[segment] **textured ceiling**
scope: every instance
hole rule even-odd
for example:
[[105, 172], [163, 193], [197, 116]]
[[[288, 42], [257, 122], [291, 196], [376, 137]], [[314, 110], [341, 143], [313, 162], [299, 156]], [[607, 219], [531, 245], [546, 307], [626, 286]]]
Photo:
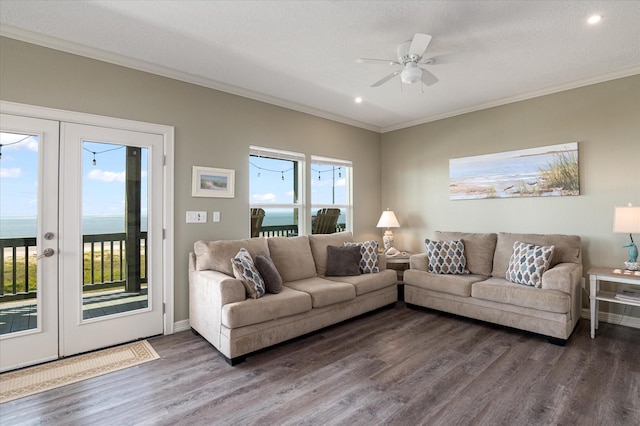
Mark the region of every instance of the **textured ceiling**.
[[[382, 132], [491, 106], [587, 84], [640, 73], [640, 1], [190, 1], [0, 1], [0, 34], [23, 40], [160, 74]], [[425, 56], [437, 58], [428, 69], [440, 79], [435, 86], [402, 85], [398, 77], [376, 89], [369, 86], [397, 68], [384, 64], [358, 64], [357, 57], [394, 59], [397, 45], [412, 38], [418, 32], [434, 36]], [[586, 18], [595, 13], [605, 16], [599, 25], [587, 25]], [[361, 105], [354, 102], [355, 96], [363, 97]]]

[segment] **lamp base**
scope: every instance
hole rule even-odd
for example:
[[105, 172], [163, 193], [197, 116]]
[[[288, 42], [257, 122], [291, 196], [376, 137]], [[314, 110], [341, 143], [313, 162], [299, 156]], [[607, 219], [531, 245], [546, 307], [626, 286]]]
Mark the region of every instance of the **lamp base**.
[[638, 262], [624, 262], [625, 264], [625, 268], [626, 270], [635, 271], [640, 271], [640, 263]]
[[394, 239], [392, 231], [391, 232], [388, 228], [383, 235], [383, 240], [384, 250], [385, 252], [389, 250], [389, 249], [393, 247]]

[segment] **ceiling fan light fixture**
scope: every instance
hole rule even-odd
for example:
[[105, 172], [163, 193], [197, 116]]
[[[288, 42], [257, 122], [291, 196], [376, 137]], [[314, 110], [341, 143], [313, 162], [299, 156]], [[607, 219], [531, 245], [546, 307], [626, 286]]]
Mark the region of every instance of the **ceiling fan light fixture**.
[[421, 81], [422, 74], [422, 70], [414, 63], [408, 63], [405, 68], [401, 73], [401, 79], [403, 83], [408, 84], [414, 84]]

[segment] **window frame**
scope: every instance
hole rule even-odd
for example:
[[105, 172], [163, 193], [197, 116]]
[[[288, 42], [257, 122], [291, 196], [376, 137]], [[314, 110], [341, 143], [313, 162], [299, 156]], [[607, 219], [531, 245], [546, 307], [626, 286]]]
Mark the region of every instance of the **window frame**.
[[310, 192], [309, 199], [310, 201], [308, 211], [309, 219], [318, 209], [325, 208], [338, 208], [345, 210], [345, 230], [353, 232], [353, 161], [314, 155], [311, 155], [310, 162], [310, 180], [313, 181], [314, 169], [314, 164], [329, 166], [335, 166], [344, 169], [343, 178], [346, 180], [345, 185], [345, 198], [346, 204], [332, 203], [313, 203], [313, 191]]
[[[286, 209], [298, 209], [298, 235], [305, 235], [308, 215], [305, 208], [306, 204], [306, 158], [305, 154], [296, 152], [251, 145], [249, 151], [249, 162], [254, 157], [263, 157], [273, 159], [292, 161], [297, 163], [297, 173], [294, 173], [294, 177], [297, 181], [297, 192], [292, 203], [259, 203], [253, 202], [251, 191], [249, 191], [249, 208], [275, 209], [279, 208]], [[251, 189], [251, 172], [250, 170], [249, 183]], [[296, 188], [296, 184], [294, 181], [294, 192]], [[251, 163], [249, 167], [251, 170]]]

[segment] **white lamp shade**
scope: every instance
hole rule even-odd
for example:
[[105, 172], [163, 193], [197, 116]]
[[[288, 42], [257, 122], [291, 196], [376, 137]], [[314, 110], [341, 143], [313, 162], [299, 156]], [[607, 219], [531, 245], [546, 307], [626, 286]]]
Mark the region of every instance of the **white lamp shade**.
[[613, 232], [620, 233], [640, 233], [640, 207], [634, 207], [630, 206], [628, 207], [615, 207], [614, 216], [614, 227]]
[[377, 225], [378, 228], [394, 228], [401, 227], [393, 211], [388, 210], [383, 212], [381, 216]]

